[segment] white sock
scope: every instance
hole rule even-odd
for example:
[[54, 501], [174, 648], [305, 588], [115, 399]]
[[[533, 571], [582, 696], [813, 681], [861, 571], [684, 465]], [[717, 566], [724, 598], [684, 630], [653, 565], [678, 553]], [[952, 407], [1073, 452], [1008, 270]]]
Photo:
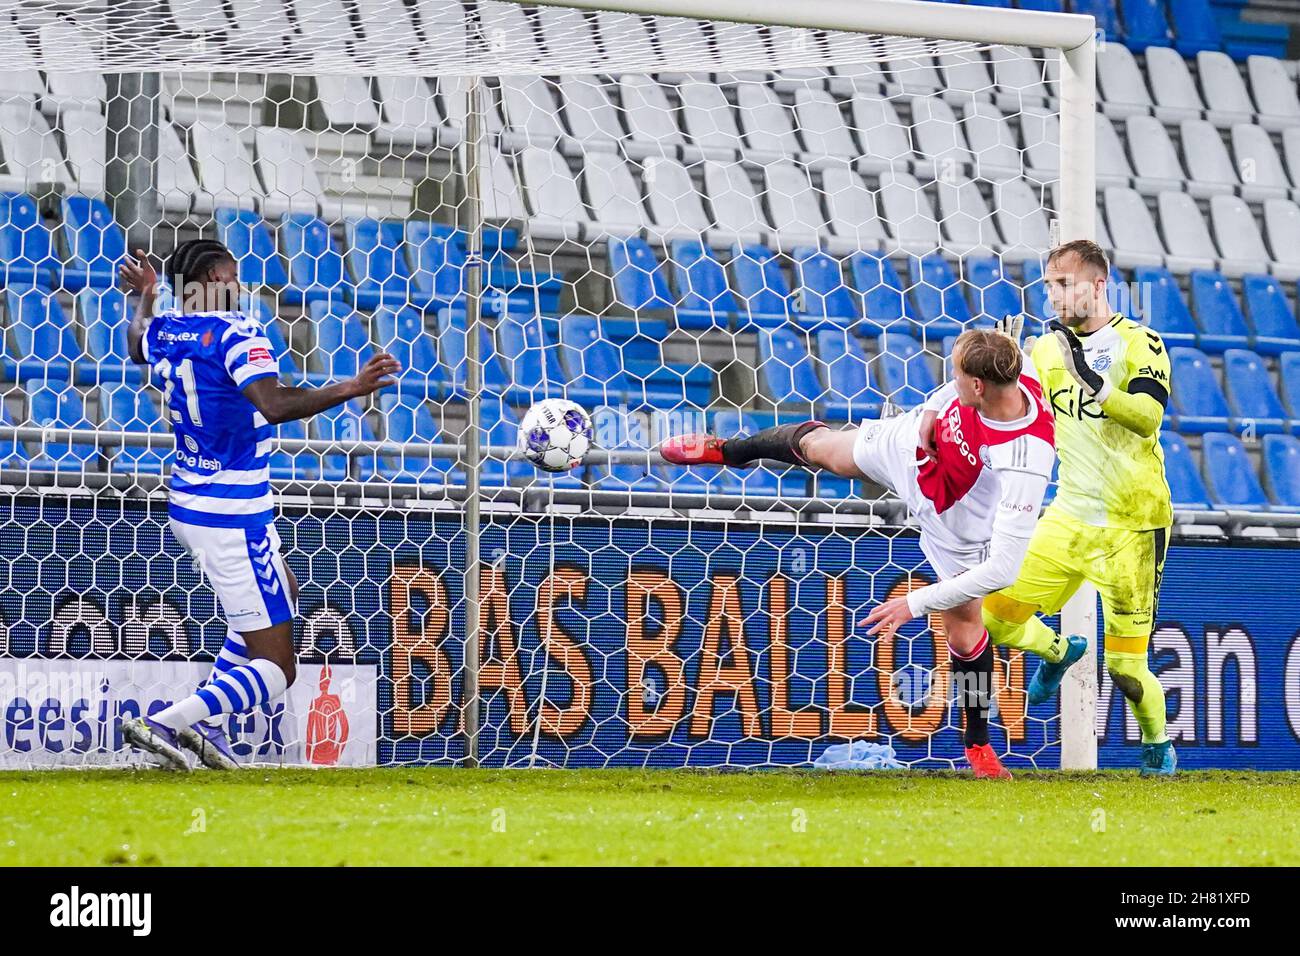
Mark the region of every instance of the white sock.
[[153, 719], [175, 730], [179, 730], [207, 718], [250, 710], [282, 695], [287, 688], [287, 678], [279, 666], [267, 659], [253, 659], [246, 664], [234, 666], [191, 695], [154, 715]]

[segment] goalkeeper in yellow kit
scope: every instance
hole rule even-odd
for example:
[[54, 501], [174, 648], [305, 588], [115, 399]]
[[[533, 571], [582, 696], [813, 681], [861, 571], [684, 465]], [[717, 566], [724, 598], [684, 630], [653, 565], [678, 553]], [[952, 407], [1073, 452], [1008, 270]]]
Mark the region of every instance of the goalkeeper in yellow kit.
[[1057, 690], [1067, 668], [1087, 652], [1083, 637], [1057, 635], [1036, 615], [1056, 613], [1085, 580], [1096, 586], [1103, 604], [1105, 662], [1112, 679], [1129, 702], [1143, 734], [1141, 774], [1174, 774], [1177, 757], [1167, 735], [1163, 687], [1148, 667], [1148, 650], [1172, 519], [1171, 499], [1158, 435], [1170, 389], [1170, 361], [1159, 335], [1111, 309], [1105, 292], [1110, 263], [1098, 244], [1080, 239], [1050, 252], [1043, 280], [1057, 316], [1030, 354], [1055, 417], [1060, 466], [1057, 497], [1039, 519], [1015, 585], [984, 598], [983, 620], [994, 643], [1030, 651], [1044, 658], [1029, 687], [1030, 703], [1043, 703]]

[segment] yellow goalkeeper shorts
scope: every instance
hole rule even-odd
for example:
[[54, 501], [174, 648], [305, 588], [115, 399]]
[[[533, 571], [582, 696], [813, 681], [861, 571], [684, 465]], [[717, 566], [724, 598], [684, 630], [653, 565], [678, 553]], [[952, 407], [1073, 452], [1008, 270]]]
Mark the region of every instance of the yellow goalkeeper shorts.
[[1109, 650], [1138, 652], [1145, 651], [1157, 610], [1160, 584], [1169, 538], [1169, 528], [1138, 531], [1090, 526], [1049, 507], [1040, 517], [1015, 585], [985, 598], [985, 608], [996, 617], [1019, 624], [1037, 612], [1055, 614], [1085, 580], [1095, 585], [1102, 601], [1104, 630]]

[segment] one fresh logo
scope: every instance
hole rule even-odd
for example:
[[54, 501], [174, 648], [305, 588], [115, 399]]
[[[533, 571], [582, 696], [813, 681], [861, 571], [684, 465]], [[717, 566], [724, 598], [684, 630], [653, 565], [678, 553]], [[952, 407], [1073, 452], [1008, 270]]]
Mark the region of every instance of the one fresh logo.
[[1112, 365], [1112, 360], [1110, 354], [1101, 354], [1094, 359], [1091, 365], [1092, 370], [1100, 373], [1105, 371]]
[[54, 927], [72, 928], [85, 927], [129, 927], [137, 937], [150, 935], [151, 929], [151, 894], [147, 892], [97, 893], [82, 893], [75, 884], [68, 893], [56, 893], [51, 898], [50, 924]]

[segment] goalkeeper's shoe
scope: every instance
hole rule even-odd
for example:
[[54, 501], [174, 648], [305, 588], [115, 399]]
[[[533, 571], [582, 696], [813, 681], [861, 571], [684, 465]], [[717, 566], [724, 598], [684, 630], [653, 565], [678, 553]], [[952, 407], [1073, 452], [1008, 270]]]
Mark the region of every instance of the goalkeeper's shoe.
[[1177, 759], [1176, 752], [1170, 740], [1160, 743], [1142, 745], [1142, 761], [1140, 771], [1140, 776], [1172, 776], [1176, 773]]
[[1002, 764], [989, 744], [966, 747], [965, 752], [968, 761], [971, 765], [976, 779], [1012, 779], [1012, 775]]
[[239, 765], [235, 758], [224, 728], [201, 721], [177, 732], [179, 743], [196, 755], [204, 766], [216, 770], [238, 770]]
[[1057, 662], [1042, 661], [1037, 669], [1028, 689], [1028, 702], [1032, 705], [1040, 704], [1048, 700], [1056, 693], [1067, 670], [1075, 663], [1084, 656], [1088, 648], [1088, 641], [1080, 635], [1070, 635], [1067, 640], [1067, 647], [1061, 660]]
[[122, 721], [121, 728], [123, 737], [131, 747], [151, 755], [156, 763], [167, 769], [183, 771], [190, 771], [189, 762], [180, 748], [177, 732], [146, 715]]
[[725, 465], [723, 454], [724, 439], [705, 434], [693, 434], [666, 439], [658, 449], [666, 462], [676, 465]]

